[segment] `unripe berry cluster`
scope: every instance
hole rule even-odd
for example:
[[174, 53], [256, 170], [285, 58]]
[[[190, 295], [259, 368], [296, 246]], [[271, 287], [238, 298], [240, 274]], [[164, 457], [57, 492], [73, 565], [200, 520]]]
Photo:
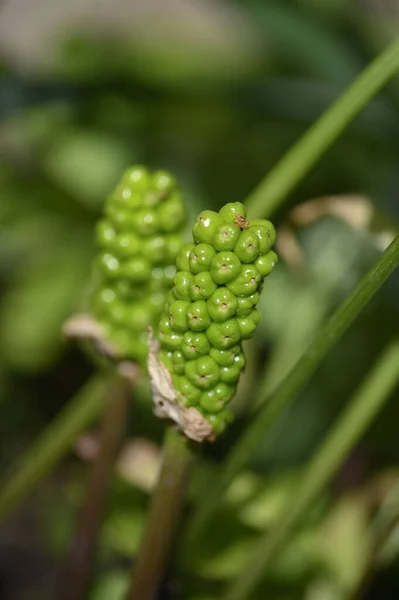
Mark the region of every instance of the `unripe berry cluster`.
[[271, 248], [275, 241], [275, 229], [269, 221], [261, 220], [246, 221], [245, 207], [240, 203], [228, 203], [218, 213], [207, 210], [200, 213], [192, 230], [193, 242], [184, 245], [177, 256], [177, 272], [174, 278], [174, 287], [168, 292], [166, 307], [159, 324], [159, 336], [161, 344], [160, 358], [172, 375], [172, 382], [177, 393], [177, 402], [187, 407], [194, 406], [211, 424], [216, 434], [221, 433], [231, 417], [227, 406], [234, 394], [239, 377], [246, 363], [241, 342], [254, 334], [260, 316], [256, 308], [265, 277], [271, 272], [277, 261], [277, 256]]
[[91, 304], [92, 313], [103, 327], [107, 338], [118, 350], [118, 358], [144, 363], [147, 353], [147, 326], [157, 325], [165, 303], [165, 295], [173, 283], [176, 257], [182, 245], [181, 231], [185, 222], [185, 206], [173, 176], [164, 171], [149, 172], [145, 167], [135, 166], [125, 172], [121, 181], [107, 201], [105, 207], [105, 218], [99, 222], [96, 231], [98, 243], [102, 250], [97, 260], [95, 289]]

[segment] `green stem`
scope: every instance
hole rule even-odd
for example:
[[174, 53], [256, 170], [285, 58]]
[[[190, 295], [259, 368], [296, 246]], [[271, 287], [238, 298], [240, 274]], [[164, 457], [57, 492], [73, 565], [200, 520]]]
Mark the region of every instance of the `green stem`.
[[137, 560], [133, 566], [132, 577], [127, 600], [153, 600], [157, 591], [166, 567], [183, 503], [184, 492], [193, 455], [190, 449], [189, 442], [170, 425], [166, 433], [164, 444], [164, 456], [157, 486], [152, 498], [147, 526]]
[[286, 154], [269, 175], [264, 178], [246, 200], [246, 205], [251, 218], [270, 216], [279, 206], [285, 198], [303, 178], [351, 122], [380, 90], [399, 72], [399, 40], [395, 39], [390, 46], [367, 67], [345, 93], [336, 101]]
[[267, 568], [287, 541], [291, 538], [293, 532], [300, 522], [304, 514], [311, 506], [317, 496], [331, 479], [370, 425], [375, 417], [385, 404], [399, 381], [399, 341], [395, 340], [385, 351], [371, 372], [365, 379], [325, 440], [321, 445], [305, 471], [299, 488], [284, 510], [278, 523], [271, 531], [264, 534], [247, 564], [241, 573], [231, 585], [223, 600], [243, 600], [251, 597]]
[[283, 410], [289, 406], [298, 394], [306, 385], [322, 360], [343, 335], [382, 285], [399, 264], [399, 235], [394, 240], [346, 299], [332, 315], [323, 329], [271, 397], [262, 398], [262, 404], [242, 436], [236, 443], [221, 470], [216, 481], [207, 489], [191, 522], [187, 534], [187, 543], [192, 544], [209, 519], [218, 504], [223, 493], [230, 484], [237, 473], [241, 470], [257, 447], [261, 440], [267, 436], [272, 426]]
[[79, 434], [88, 427], [100, 412], [104, 404], [104, 399], [111, 384], [109, 377], [99, 374], [91, 379], [66, 406], [21, 458], [19, 464], [0, 488], [0, 523], [7, 517], [32, 490], [37, 483], [54, 468], [57, 463], [68, 451]]
[[60, 600], [83, 600], [87, 597], [87, 593], [91, 580], [96, 556], [97, 544], [102, 515], [105, 507], [110, 480], [114, 470], [114, 466], [121, 447], [132, 401], [131, 384], [126, 379], [116, 378], [113, 386], [110, 391], [102, 417], [99, 438], [99, 453], [95, 460], [91, 471], [86, 493], [78, 518], [76, 529], [59, 581], [56, 597]]

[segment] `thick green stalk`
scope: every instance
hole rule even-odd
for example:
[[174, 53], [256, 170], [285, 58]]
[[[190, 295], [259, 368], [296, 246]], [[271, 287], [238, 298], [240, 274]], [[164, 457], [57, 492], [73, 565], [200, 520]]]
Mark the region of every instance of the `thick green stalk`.
[[390, 46], [367, 67], [344, 94], [335, 102], [288, 152], [272, 171], [261, 182], [248, 197], [246, 203], [250, 218], [265, 217], [270, 216], [279, 206], [285, 198], [303, 178], [351, 122], [372, 99], [399, 71], [399, 40], [395, 39]]
[[281, 518], [272, 530], [264, 534], [247, 564], [229, 588], [224, 600], [243, 600], [249, 598], [262, 578], [267, 568], [290, 537], [297, 526], [318, 495], [334, 475], [385, 404], [399, 381], [399, 341], [395, 340], [386, 349], [371, 372], [366, 377], [339, 419], [319, 448], [305, 471], [299, 488], [282, 512]]
[[96, 375], [86, 384], [66, 406], [21, 458], [16, 468], [0, 488], [0, 523], [6, 518], [31, 491], [38, 482], [53, 469], [56, 464], [68, 451], [79, 434], [90, 425], [102, 409], [107, 392], [113, 383], [112, 379], [104, 375]]
[[168, 426], [163, 447], [164, 456], [158, 483], [153, 495], [146, 528], [137, 560], [134, 563], [130, 588], [126, 600], [153, 600], [165, 571], [183, 503], [188, 474], [193, 456], [188, 440], [171, 426]]
[[216, 481], [208, 487], [191, 522], [187, 534], [187, 543], [193, 543], [218, 504], [223, 493], [232, 481], [237, 473], [241, 470], [257, 447], [261, 440], [267, 436], [272, 426], [283, 410], [291, 404], [300, 391], [304, 388], [323, 359], [344, 334], [359, 314], [386, 280], [399, 264], [399, 237], [398, 235], [366, 275], [362, 279], [338, 309], [334, 312], [323, 329], [271, 397], [263, 397], [261, 406], [254, 416], [243, 435], [236, 443], [222, 468]]
[[99, 436], [99, 451], [91, 470], [86, 492], [79, 512], [75, 531], [62, 570], [56, 592], [57, 600], [84, 600], [87, 596], [93, 573], [96, 558], [98, 538], [110, 483], [115, 465], [123, 440], [132, 402], [132, 385], [125, 379], [117, 379], [108, 396], [101, 420]]

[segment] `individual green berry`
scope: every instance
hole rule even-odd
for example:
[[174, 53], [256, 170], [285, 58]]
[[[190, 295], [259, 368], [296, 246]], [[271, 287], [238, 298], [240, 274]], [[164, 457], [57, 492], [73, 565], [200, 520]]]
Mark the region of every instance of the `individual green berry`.
[[164, 261], [167, 263], [174, 264], [177, 256], [179, 252], [182, 245], [181, 235], [170, 235], [164, 235], [162, 236], [164, 240], [165, 244], [164, 251], [165, 252], [164, 257]]
[[[159, 358], [169, 371], [171, 371], [173, 367], [172, 358], [174, 353], [173, 353], [169, 351], [160, 351], [158, 356]], [[184, 373], [184, 368], [183, 371]]]
[[191, 252], [195, 247], [195, 243], [185, 243], [181, 248], [177, 256], [176, 261], [176, 266], [179, 271], [190, 271], [189, 258]]
[[234, 363], [233, 365], [220, 368], [220, 380], [225, 383], [231, 385], [236, 384], [239, 378], [242, 371], [243, 366], [239, 363]]
[[204, 356], [187, 362], [185, 366], [185, 374], [192, 384], [201, 389], [208, 389], [214, 386], [219, 381], [219, 368], [216, 362], [209, 356]]
[[208, 312], [211, 319], [216, 322], [222, 322], [233, 316], [237, 309], [237, 297], [225, 287], [219, 287], [207, 301]]
[[98, 245], [104, 248], [111, 248], [113, 243], [116, 236], [115, 230], [109, 220], [104, 219], [99, 222], [96, 226], [96, 238]]
[[218, 383], [217, 382], [216, 386], [202, 393], [200, 397], [200, 407], [204, 410], [210, 413], [217, 413], [222, 411], [234, 394], [235, 389], [231, 386], [222, 381]]
[[259, 253], [259, 241], [256, 232], [252, 232], [248, 229], [242, 231], [234, 248], [234, 252], [238, 257], [242, 263], [249, 263], [254, 261], [258, 257]]
[[256, 231], [259, 241], [260, 247], [259, 245], [260, 254], [265, 254], [274, 244], [276, 240], [276, 231], [274, 225], [270, 221], [266, 220], [253, 220], [249, 222], [249, 230]]
[[170, 193], [175, 189], [176, 185], [176, 180], [174, 176], [168, 172], [164, 170], [159, 170], [154, 172], [151, 178], [151, 186], [155, 191], [159, 192], [165, 196]]
[[224, 206], [220, 209], [219, 214], [223, 220], [228, 223], [235, 223], [237, 218], [238, 217], [242, 217], [244, 220], [246, 216], [246, 210], [243, 204], [239, 202], [235, 202], [233, 203], [229, 203]]
[[177, 332], [166, 333], [160, 330], [159, 333], [159, 338], [162, 344], [162, 346], [170, 350], [179, 350], [181, 346], [183, 338], [182, 334], [175, 333]]
[[195, 224], [192, 231], [193, 238], [198, 244], [203, 243], [212, 244], [214, 235], [218, 227], [222, 222], [222, 221], [218, 213], [210, 210], [206, 210], [201, 212], [198, 216]]
[[183, 224], [186, 218], [186, 214], [184, 204], [181, 195], [176, 193], [161, 203], [158, 208], [158, 217], [159, 227], [162, 232], [169, 233], [176, 230], [178, 228]]
[[171, 368], [173, 372], [179, 374], [177, 375], [182, 375], [184, 372], [185, 358], [181, 350], [177, 350], [172, 353], [171, 352], [170, 362]]
[[187, 311], [187, 322], [190, 329], [194, 331], [203, 331], [210, 325], [211, 321], [207, 308], [206, 301], [200, 300], [192, 303], [188, 306]]
[[186, 317], [187, 310], [191, 303], [183, 300], [177, 300], [170, 305], [169, 310], [169, 320], [171, 328], [174, 331], [183, 333], [187, 331], [188, 324], [187, 323], [187, 315]]
[[178, 387], [177, 385], [176, 389], [177, 393], [177, 398], [183, 405], [188, 407], [196, 404], [199, 400], [201, 396], [202, 390], [192, 383], [186, 376], [182, 375], [179, 379]]
[[149, 279], [151, 275], [151, 269], [150, 264], [145, 258], [139, 257], [134, 258], [130, 259], [122, 265], [121, 270], [122, 275], [128, 279], [133, 282], [143, 282]]
[[160, 227], [160, 222], [159, 222], [157, 213], [153, 210], [149, 208], [144, 208], [137, 211], [135, 215], [136, 226], [136, 230], [143, 236], [152, 235], [158, 231]]
[[197, 274], [205, 271], [209, 271], [210, 266], [212, 260], [216, 253], [214, 249], [210, 244], [200, 243], [193, 248], [190, 253], [189, 258], [189, 266], [192, 273]]
[[222, 223], [216, 230], [214, 235], [212, 241], [214, 248], [218, 251], [232, 251], [234, 248], [240, 235], [241, 231], [240, 227], [234, 223]]
[[191, 288], [193, 284], [193, 276], [190, 271], [180, 271], [175, 275], [174, 282], [174, 289], [176, 294], [179, 299], [187, 299], [187, 300], [191, 299]]
[[126, 170], [123, 176], [122, 184], [140, 195], [144, 194], [148, 189], [150, 185], [150, 175], [146, 167], [140, 165], [136, 165]]
[[256, 329], [256, 325], [254, 321], [249, 317], [251, 316], [244, 316], [246, 317], [241, 317], [237, 318], [237, 322], [238, 322], [242, 338], [243, 339], [250, 339], [254, 334]]
[[115, 254], [121, 258], [128, 258], [137, 255], [140, 251], [141, 246], [140, 239], [135, 234], [128, 232], [117, 234], [113, 241], [113, 247]]
[[210, 423], [216, 435], [220, 435], [224, 432], [232, 417], [230, 416], [232, 413], [226, 409], [224, 409], [216, 414], [211, 414], [205, 413], [206, 418]]
[[191, 360], [209, 354], [211, 348], [207, 337], [205, 333], [200, 332], [187, 331], [183, 337], [183, 341], [181, 346], [181, 350], [184, 356], [187, 360]]
[[222, 285], [231, 282], [237, 278], [241, 270], [241, 263], [238, 257], [232, 252], [228, 251], [224, 251], [216, 254], [211, 262], [210, 269], [210, 273], [215, 283]]
[[230, 366], [234, 364], [236, 360], [236, 358], [242, 354], [241, 347], [240, 345], [235, 345], [226, 350], [220, 350], [216, 348], [212, 347], [209, 352], [209, 355], [216, 361], [218, 365], [222, 367], [226, 366]]
[[130, 211], [126, 210], [118, 209], [112, 204], [108, 209], [107, 207], [106, 213], [109, 217], [117, 230], [130, 232], [136, 230], [137, 224], [136, 215]]
[[254, 265], [243, 265], [238, 276], [231, 282], [225, 286], [233, 293], [238, 296], [249, 295], [253, 294], [257, 289], [261, 282], [261, 274]]
[[237, 316], [246, 316], [250, 314], [254, 306], [259, 302], [260, 296], [259, 292], [257, 291], [252, 294], [247, 296], [241, 296], [236, 299], [238, 304], [237, 309]]
[[204, 272], [196, 274], [193, 278], [190, 287], [190, 296], [193, 301], [204, 299], [206, 300], [216, 291], [217, 287], [210, 274], [208, 271], [204, 271]]
[[236, 344], [240, 340], [241, 334], [237, 320], [235, 318], [231, 318], [222, 323], [212, 322], [206, 331], [207, 338], [212, 346], [220, 350], [225, 350]]
[[278, 256], [274, 251], [270, 251], [266, 254], [258, 257], [254, 264], [262, 276], [265, 277], [270, 274], [273, 269], [278, 261]]
[[153, 264], [158, 265], [163, 263], [165, 259], [166, 249], [166, 241], [164, 236], [157, 235], [144, 238], [140, 241], [137, 237], [138, 247], [135, 253], [141, 252], [143, 256]]
[[120, 276], [121, 270], [121, 266], [119, 261], [113, 254], [106, 252], [101, 253], [98, 259], [98, 264], [100, 268], [104, 273], [107, 276], [112, 279]]

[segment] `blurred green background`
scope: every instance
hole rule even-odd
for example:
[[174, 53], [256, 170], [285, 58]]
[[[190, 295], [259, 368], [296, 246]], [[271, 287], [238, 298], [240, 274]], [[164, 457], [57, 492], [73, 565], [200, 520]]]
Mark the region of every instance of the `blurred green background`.
[[[128, 165], [138, 163], [175, 172], [185, 193], [191, 217], [203, 208], [220, 208], [225, 202], [242, 200], [287, 150], [399, 30], [399, 4], [394, 0], [251, 0], [215, 2], [208, 0], [98, 1], [18, 0], [0, 5], [0, 470], [9, 474], [21, 454], [88, 378], [94, 369], [80, 350], [62, 338], [61, 325], [80, 305], [95, 253], [93, 229], [106, 197]], [[267, 364], [266, 384], [271, 390], [295, 362], [327, 317], [376, 259], [399, 227], [399, 79], [373, 102], [323, 158], [274, 218], [281, 234], [279, 267], [264, 287], [260, 331], [250, 345], [252, 382], [244, 378], [236, 409], [255, 401], [254, 392]], [[217, 599], [220, 587], [243, 563], [257, 530], [273, 523], [283, 500], [292, 494], [304, 463], [389, 339], [399, 332], [399, 277], [394, 275], [319, 369], [306, 390], [259, 447], [251, 468], [235, 482], [217, 518], [217, 534], [207, 537], [190, 558], [190, 567], [165, 585], [160, 598]], [[354, 598], [372, 543], [367, 525], [389, 490], [399, 482], [398, 405], [397, 393], [269, 576], [261, 596], [281, 600], [340, 600]], [[94, 432], [87, 435], [0, 530], [0, 599], [8, 600], [50, 599], [57, 567], [65, 552], [96, 440]], [[137, 548], [163, 427], [153, 419], [145, 393], [132, 412], [128, 444], [118, 467], [101, 542], [100, 567], [90, 600], [119, 600], [124, 589], [129, 558]], [[399, 598], [399, 531], [381, 555], [381, 570], [372, 577], [364, 598]], [[245, 420], [244, 416], [220, 442], [207, 450], [207, 457], [190, 490], [193, 499], [203, 476], [217, 465]], [[312, 198], [315, 206], [331, 206], [314, 219], [308, 209], [303, 219], [290, 209]], [[338, 199], [349, 207], [346, 220], [330, 214]], [[330, 204], [319, 205], [317, 199], [328, 197]]]

